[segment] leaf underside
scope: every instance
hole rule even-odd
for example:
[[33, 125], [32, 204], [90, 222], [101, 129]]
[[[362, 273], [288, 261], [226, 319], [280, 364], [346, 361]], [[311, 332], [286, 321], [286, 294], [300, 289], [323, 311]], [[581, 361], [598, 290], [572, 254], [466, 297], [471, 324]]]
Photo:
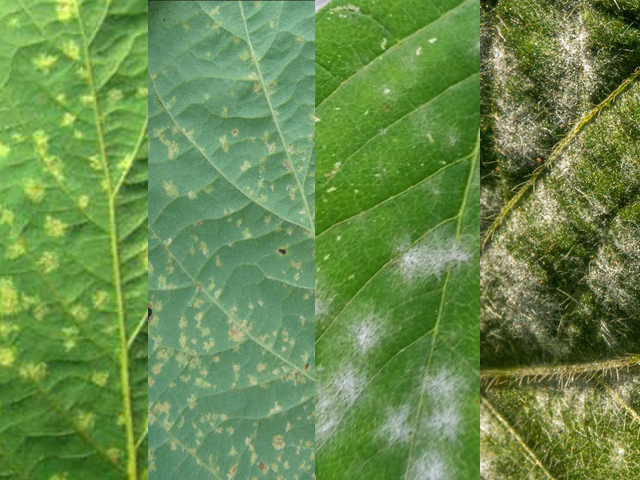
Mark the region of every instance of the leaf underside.
[[319, 172], [317, 177], [316, 296], [316, 347], [319, 379], [316, 410], [317, 476], [321, 479], [375, 479], [478, 478], [479, 360], [478, 356], [479, 154], [479, 4], [475, 1], [407, 2], [365, 1], [333, 1], [316, 13], [316, 125]]
[[640, 429], [639, 361], [640, 343], [640, 174], [640, 49], [639, 13], [636, 1], [566, 1], [556, 2], [506, 0], [486, 8], [483, 21], [489, 32], [483, 40], [483, 91], [490, 97], [483, 105], [483, 187], [482, 210], [485, 248], [481, 257], [482, 289], [481, 332], [482, 390], [482, 478], [634, 479], [640, 475], [639, 437]]
[[145, 305], [147, 293], [147, 244], [145, 226], [147, 215], [146, 103], [147, 27], [146, 2], [135, 0], [119, 2], [67, 0], [54, 1], [27, 0], [1, 3], [0, 27], [4, 33], [0, 45], [0, 478], [62, 480], [69, 478], [134, 479], [145, 476], [147, 452], [146, 438], [147, 366]]
[[312, 478], [314, 467], [313, 237], [314, 159], [313, 151], [314, 34], [312, 2], [159, 2], [150, 4], [149, 90], [151, 175], [149, 192], [150, 300], [152, 307], [149, 377], [149, 477], [155, 479]]

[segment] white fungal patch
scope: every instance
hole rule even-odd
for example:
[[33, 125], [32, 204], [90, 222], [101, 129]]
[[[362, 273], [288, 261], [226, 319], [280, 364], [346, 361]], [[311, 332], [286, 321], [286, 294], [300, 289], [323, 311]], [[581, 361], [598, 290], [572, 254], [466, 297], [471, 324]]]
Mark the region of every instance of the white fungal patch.
[[381, 43], [381, 49], [384, 50], [385, 50], [388, 42], [388, 40], [387, 38], [383, 38], [382, 42]]
[[410, 466], [408, 479], [413, 480], [448, 480], [452, 478], [450, 473], [451, 469], [449, 464], [442, 455], [434, 451], [427, 451]]
[[417, 56], [421, 56], [423, 52], [423, 48], [422, 47], [418, 47], [415, 52], [416, 57]]
[[450, 403], [434, 410], [431, 414], [426, 417], [424, 423], [424, 427], [428, 434], [442, 440], [447, 440], [452, 441], [456, 439], [458, 435], [462, 421], [462, 417], [458, 406], [454, 403]]
[[350, 331], [351, 337], [353, 342], [356, 346], [360, 354], [365, 355], [379, 344], [384, 331], [384, 322], [374, 314], [367, 316], [361, 321], [351, 326]]
[[333, 380], [333, 386], [340, 399], [344, 401], [349, 407], [353, 405], [361, 393], [365, 386], [365, 377], [362, 375], [352, 367], [348, 367], [337, 375]]
[[404, 405], [399, 408], [388, 408], [386, 414], [386, 420], [379, 432], [381, 436], [385, 438], [390, 444], [402, 443], [407, 442], [410, 438], [413, 430], [409, 422], [410, 410], [409, 405]]
[[391, 93], [391, 89], [387, 87], [387, 88], [384, 89], [383, 92], [385, 95], [389, 95]]
[[399, 266], [399, 270], [403, 278], [408, 281], [420, 280], [430, 277], [435, 277], [439, 280], [446, 271], [458, 265], [468, 262], [469, 256], [456, 241], [450, 239], [450, 241], [442, 243], [436, 241], [425, 244], [417, 245], [407, 251], [400, 260]]
[[353, 407], [366, 385], [366, 377], [352, 366], [346, 366], [334, 377], [327, 382], [320, 385], [317, 392], [318, 401], [316, 405], [316, 440], [320, 446], [330, 439], [337, 429], [346, 411]]
[[462, 377], [447, 370], [443, 370], [434, 376], [427, 376], [422, 383], [422, 391], [429, 397], [444, 403], [449, 403], [455, 400], [459, 395], [464, 385], [464, 380]]

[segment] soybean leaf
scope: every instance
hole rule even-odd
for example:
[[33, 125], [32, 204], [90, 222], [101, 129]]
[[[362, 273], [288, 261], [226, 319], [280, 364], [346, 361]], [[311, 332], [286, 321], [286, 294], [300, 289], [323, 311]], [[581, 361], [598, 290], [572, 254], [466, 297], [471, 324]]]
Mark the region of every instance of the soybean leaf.
[[478, 312], [479, 196], [479, 3], [472, 0], [431, 2], [357, 1], [333, 1], [316, 13], [318, 44], [316, 58], [316, 124], [319, 173], [317, 182], [316, 343], [319, 376], [316, 425], [319, 479], [440, 479], [477, 477], [479, 460], [478, 422], [479, 404]]
[[150, 136], [151, 162], [149, 238], [150, 244], [150, 298], [154, 313], [151, 326], [149, 385], [150, 407], [150, 479], [312, 478], [314, 470], [313, 398], [314, 394], [313, 305], [313, 143], [314, 41], [312, 2], [161, 2], [150, 5]]
[[146, 101], [147, 3], [137, 0], [120, 2], [61, 0], [54, 2], [26, 0], [18, 2], [1, 2], [0, 11], [3, 38], [0, 42], [0, 383], [0, 477], [14, 479], [49, 479], [85, 478], [134, 480], [145, 475], [146, 449], [147, 356], [145, 326], [147, 243], [144, 227], [147, 216]]
[[637, 2], [533, 2], [505, 1], [486, 13], [493, 30], [487, 41], [486, 71], [492, 98], [485, 123], [493, 134], [486, 149], [487, 160], [498, 159], [497, 168], [488, 162], [485, 167], [492, 179], [485, 186], [484, 216], [498, 212], [487, 231], [482, 259], [482, 291], [481, 346], [484, 384], [482, 406], [482, 475], [488, 479], [523, 477], [542, 478], [637, 478], [640, 471], [638, 432], [640, 428], [638, 384], [640, 341], [640, 160], [640, 99], [638, 43], [640, 39]]

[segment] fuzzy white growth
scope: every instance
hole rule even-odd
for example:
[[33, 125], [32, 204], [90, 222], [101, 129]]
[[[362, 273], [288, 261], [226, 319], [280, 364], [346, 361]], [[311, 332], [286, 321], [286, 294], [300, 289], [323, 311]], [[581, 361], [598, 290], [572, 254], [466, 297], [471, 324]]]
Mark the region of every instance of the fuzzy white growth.
[[317, 393], [318, 400], [316, 406], [316, 439], [320, 447], [331, 438], [336, 431], [342, 418], [348, 409], [353, 407], [366, 385], [366, 377], [360, 372], [352, 366], [346, 366], [328, 383], [319, 386]]
[[384, 333], [385, 328], [384, 325], [385, 321], [375, 314], [369, 314], [364, 319], [350, 327], [350, 332], [352, 340], [360, 354], [364, 355], [368, 353], [378, 345]]
[[434, 451], [428, 451], [419, 458], [415, 462], [411, 467], [409, 471], [409, 479], [414, 480], [447, 480], [451, 478], [450, 472], [450, 468], [446, 460], [438, 453]]
[[467, 254], [455, 241], [452, 240], [439, 246], [428, 244], [415, 246], [406, 252], [401, 258], [399, 267], [401, 275], [407, 280], [410, 281], [433, 277], [440, 279], [445, 271], [457, 265], [467, 262], [469, 258]]
[[492, 48], [491, 59], [493, 69], [497, 82], [501, 89], [501, 94], [495, 99], [498, 112], [496, 119], [496, 141], [498, 149], [511, 159], [508, 170], [517, 171], [525, 166], [527, 159], [535, 158], [539, 151], [545, 133], [536, 121], [536, 106], [532, 104], [525, 104], [521, 98], [516, 99], [509, 89], [504, 88], [504, 85], [508, 85], [518, 81], [523, 78], [516, 68], [516, 59], [511, 53], [507, 51], [503, 42], [498, 35]]
[[348, 367], [348, 368], [339, 373], [333, 380], [333, 385], [339, 399], [346, 403], [348, 407], [353, 405], [364, 388], [366, 381], [364, 377], [352, 367]]
[[464, 381], [463, 378], [447, 370], [443, 370], [435, 376], [429, 376], [424, 379], [422, 386], [423, 392], [433, 399], [445, 403], [449, 403], [455, 400], [459, 395], [464, 385]]
[[434, 410], [425, 420], [425, 427], [430, 434], [439, 439], [454, 441], [459, 433], [462, 420], [459, 408], [456, 404], [448, 404], [439, 409]]
[[409, 405], [404, 405], [399, 408], [387, 408], [385, 422], [380, 430], [380, 435], [386, 439], [390, 443], [392, 444], [409, 441], [412, 432], [412, 428], [409, 422], [410, 409]]

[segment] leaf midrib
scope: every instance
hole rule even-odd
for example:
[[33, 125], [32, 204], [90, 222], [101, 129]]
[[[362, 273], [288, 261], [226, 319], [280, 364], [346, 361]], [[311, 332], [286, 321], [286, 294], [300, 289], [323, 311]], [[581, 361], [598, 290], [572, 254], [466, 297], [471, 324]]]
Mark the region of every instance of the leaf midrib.
[[[87, 38], [79, 6], [77, 0], [73, 0], [73, 4], [82, 39], [85, 66], [90, 90], [100, 157], [108, 187], [109, 239], [118, 317], [120, 348], [120, 380], [121, 394], [127, 449], [127, 476], [129, 480], [137, 480], [136, 442], [133, 423], [133, 413], [129, 372], [128, 344], [120, 262], [119, 242], [117, 231], [116, 202], [115, 195], [119, 190], [122, 183], [119, 181], [115, 192], [110, 172], [101, 115], [97, 98], [98, 92], [96, 86]], [[106, 2], [104, 15], [102, 21], [107, 17], [110, 2]], [[136, 144], [136, 151], [141, 141], [140, 138]], [[126, 170], [121, 181], [124, 182], [124, 176], [129, 172]]]
[[254, 49], [246, 18], [242, 0], [238, 2], [246, 36], [246, 40], [250, 50], [253, 62], [259, 77], [262, 90], [269, 107], [273, 122], [277, 130], [281, 143], [286, 154], [288, 163], [303, 201], [305, 211], [309, 225], [308, 231], [315, 235], [314, 221], [309, 206], [305, 191], [296, 172], [297, 166], [292, 159], [289, 150], [289, 146], [286, 142], [275, 112], [269, 92], [267, 90], [261, 67]]

